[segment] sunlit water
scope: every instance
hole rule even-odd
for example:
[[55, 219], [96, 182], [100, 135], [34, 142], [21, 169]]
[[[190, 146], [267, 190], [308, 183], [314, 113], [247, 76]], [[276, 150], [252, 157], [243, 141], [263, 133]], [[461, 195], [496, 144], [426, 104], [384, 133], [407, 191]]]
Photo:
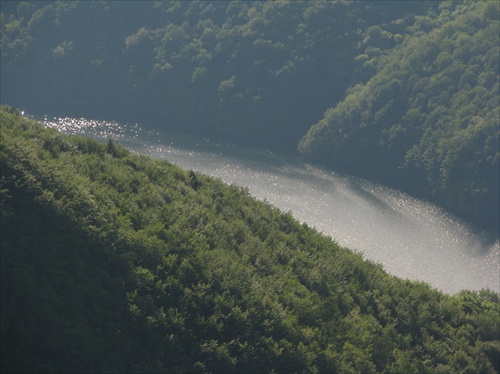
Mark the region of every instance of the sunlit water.
[[360, 179], [323, 170], [290, 158], [259, 150], [244, 149], [229, 145], [213, 143], [208, 140], [173, 134], [162, 134], [144, 130], [138, 125], [124, 125], [113, 122], [66, 118], [45, 119], [45, 124], [68, 134], [84, 135], [98, 139], [111, 138], [121, 143], [133, 151], [169, 161], [185, 169], [192, 169], [219, 178], [225, 182], [248, 187], [253, 196], [267, 201], [285, 211], [291, 211], [296, 218], [332, 237], [339, 244], [361, 252], [369, 259], [381, 263], [387, 272], [400, 277], [424, 281], [448, 293], [455, 293], [463, 289], [478, 290], [485, 287], [500, 292], [500, 254], [498, 234], [477, 230], [431, 204], [411, 197], [404, 193]]

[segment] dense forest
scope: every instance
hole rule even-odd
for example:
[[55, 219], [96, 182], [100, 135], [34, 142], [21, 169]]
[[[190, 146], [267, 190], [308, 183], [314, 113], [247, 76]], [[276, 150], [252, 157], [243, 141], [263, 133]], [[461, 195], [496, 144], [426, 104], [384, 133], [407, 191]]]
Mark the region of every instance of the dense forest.
[[461, 217], [496, 231], [499, 223], [499, 155], [498, 151], [499, 65], [499, 3], [495, 1], [275, 1], [165, 1], [161, 2], [73, 1], [1, 1], [1, 92], [2, 102], [39, 114], [107, 119], [141, 123], [162, 131], [178, 131], [286, 152], [297, 152], [297, 145], [304, 156], [330, 167], [396, 187], [439, 204]]
[[[421, 19], [412, 27], [413, 32], [384, 58], [376, 75], [367, 84], [354, 86], [345, 98], [335, 107], [327, 111], [322, 119], [312, 127], [300, 143], [300, 150], [312, 158], [335, 168], [385, 181], [416, 194], [430, 196], [459, 215], [466, 216], [497, 230], [499, 226], [499, 130], [500, 108], [499, 81], [500, 57], [499, 32], [499, 2], [483, 3], [467, 3], [453, 10], [445, 8], [438, 17]], [[431, 28], [431, 32], [423, 32], [424, 28]]]
[[22, 116], [18, 110], [4, 106], [0, 107], [1, 308], [1, 372], [176, 372], [246, 372], [349, 373], [372, 372], [403, 373], [492, 373], [500, 371], [500, 302], [498, 294], [487, 290], [446, 295], [424, 284], [391, 277], [378, 265], [368, 261], [266, 203], [252, 198], [246, 189], [131, 152], [111, 141], [100, 143], [87, 138], [67, 136]]
[[[0, 106], [1, 372], [176, 372], [281, 372], [500, 373], [500, 303], [498, 294], [487, 290], [446, 295], [427, 285], [391, 277], [380, 267], [264, 202], [251, 198], [249, 190], [133, 153], [114, 143], [65, 136], [25, 117], [14, 107]], [[177, 131], [285, 152], [300, 152], [305, 158], [334, 169], [391, 185], [438, 203], [457, 214], [484, 227], [499, 230], [499, 1], [14, 1], [0, 1], [1, 101], [32, 113], [138, 122], [159, 131]]]
[[400, 42], [405, 29], [413, 24], [414, 16], [437, 6], [432, 2], [366, 2], [320, 1], [311, 2], [231, 1], [108, 2], [104, 1], [16, 2], [2, 1], [2, 101], [34, 113], [93, 117], [151, 124], [157, 128], [186, 131], [224, 137], [235, 142], [246, 142], [276, 149], [295, 150], [298, 142], [313, 123], [320, 119], [325, 110], [341, 99], [349, 86], [364, 82], [374, 74], [377, 62], [384, 51]]

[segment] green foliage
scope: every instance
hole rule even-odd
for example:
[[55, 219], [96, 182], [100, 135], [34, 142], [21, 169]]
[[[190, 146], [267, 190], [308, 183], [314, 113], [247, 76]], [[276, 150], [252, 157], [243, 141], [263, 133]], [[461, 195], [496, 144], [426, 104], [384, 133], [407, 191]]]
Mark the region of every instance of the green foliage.
[[377, 1], [350, 2], [338, 1], [249, 2], [205, 1], [153, 2], [79, 1], [71, 2], [2, 2], [1, 44], [2, 62], [2, 100], [35, 113], [50, 112], [57, 115], [86, 116], [135, 121], [170, 130], [195, 131], [199, 134], [294, 152], [300, 138], [327, 107], [340, 100], [349, 85], [367, 80], [373, 75], [383, 53], [400, 42], [396, 35], [413, 23], [414, 16], [436, 6], [432, 3], [416, 2], [386, 5]]
[[495, 230], [499, 224], [499, 151], [498, 147], [499, 89], [498, 3], [494, 2], [444, 3], [439, 16], [418, 19], [402, 42], [386, 56], [376, 75], [368, 83], [356, 87], [333, 109], [328, 110], [320, 121], [310, 129], [299, 145], [300, 150], [311, 158], [337, 168], [378, 179], [432, 199], [461, 216]]
[[1, 372], [296, 372], [497, 372], [500, 349], [500, 304], [498, 295], [488, 290], [448, 296], [422, 283], [407, 282], [388, 275], [379, 266], [369, 262], [264, 202], [253, 199], [246, 190], [191, 171], [186, 172], [168, 163], [135, 155], [113, 142], [99, 143], [88, 139], [61, 135], [21, 116], [14, 108], [0, 107], [1, 278]]
[[498, 131], [499, 104], [498, 93], [498, 3], [494, 1], [461, 2], [443, 1], [384, 2], [378, 1], [257, 1], [253, 2], [199, 1], [157, 2], [73, 1], [26, 2], [4, 1], [1, 5], [1, 95], [3, 101], [35, 113], [117, 119], [127, 122], [136, 121], [161, 130], [173, 130], [283, 151], [296, 152], [296, 144], [310, 158], [351, 174], [358, 174], [430, 199], [464, 218], [496, 230], [499, 224]]

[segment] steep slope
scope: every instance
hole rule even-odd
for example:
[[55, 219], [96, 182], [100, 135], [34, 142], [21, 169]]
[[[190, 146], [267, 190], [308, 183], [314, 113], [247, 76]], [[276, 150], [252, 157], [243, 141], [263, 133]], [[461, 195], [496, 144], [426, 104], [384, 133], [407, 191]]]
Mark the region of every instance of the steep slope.
[[401, 45], [393, 50], [385, 59], [378, 72], [367, 84], [354, 87], [343, 101], [325, 113], [323, 119], [313, 126], [300, 142], [299, 149], [310, 158], [339, 169], [346, 170], [406, 189], [413, 193], [429, 197], [459, 215], [496, 231], [499, 226], [499, 100], [499, 2], [445, 3], [439, 16], [419, 19]]
[[267, 204], [251, 198], [244, 189], [155, 160], [133, 154], [109, 141], [103, 145], [89, 139], [65, 136], [24, 118], [13, 108], [0, 107], [1, 233], [1, 372], [286, 372], [456, 372], [462, 370], [491, 373], [499, 370], [500, 337], [499, 296], [489, 291], [465, 292], [449, 297], [421, 283], [400, 280], [387, 275], [380, 267], [369, 262]]

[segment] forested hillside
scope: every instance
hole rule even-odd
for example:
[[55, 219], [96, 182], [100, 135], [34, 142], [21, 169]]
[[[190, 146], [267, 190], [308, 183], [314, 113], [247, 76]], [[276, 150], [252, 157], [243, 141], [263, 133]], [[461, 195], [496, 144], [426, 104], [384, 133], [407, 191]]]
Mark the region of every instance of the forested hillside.
[[1, 1], [1, 101], [34, 113], [76, 117], [81, 116], [141, 123], [162, 131], [178, 131], [294, 153], [299, 139], [301, 152], [311, 159], [351, 174], [358, 174], [430, 199], [464, 218], [497, 231], [499, 222], [498, 125], [499, 113], [498, 58], [499, 10], [497, 1], [311, 1], [257, 1], [253, 2], [219, 1], [118, 2], [114, 1]]
[[1, 278], [1, 372], [219, 372], [383, 372], [400, 373], [469, 372], [493, 373], [500, 371], [500, 305], [498, 295], [490, 291], [473, 292], [465, 291], [450, 297], [423, 284], [402, 280], [388, 275], [380, 268], [271, 206], [249, 196], [248, 191], [190, 171], [184, 171], [168, 163], [133, 154], [110, 141], [101, 144], [87, 138], [68, 137], [25, 118], [16, 109], [0, 107]]
[[312, 124], [319, 120], [326, 109], [342, 99], [347, 88], [357, 83], [365, 83], [375, 72], [381, 55], [402, 41], [406, 28], [413, 24], [415, 16], [437, 7], [436, 2], [332, 1], [271, 1], [237, 2], [219, 1], [119, 2], [115, 1], [25, 2], [2, 1], [2, 82], [2, 102], [20, 107], [32, 113], [90, 117], [151, 124], [157, 129], [182, 131], [223, 138], [235, 142], [296, 152], [298, 142]]
[[376, 75], [367, 84], [354, 86], [340, 104], [326, 112], [324, 116], [300, 142], [300, 150], [310, 158], [338, 169], [367, 176], [433, 199], [459, 215], [497, 230], [499, 226], [499, 137], [500, 101], [499, 88], [500, 51], [499, 42], [499, 2], [468, 2], [455, 6], [443, 6], [439, 17], [419, 19], [401, 44], [384, 57]]

